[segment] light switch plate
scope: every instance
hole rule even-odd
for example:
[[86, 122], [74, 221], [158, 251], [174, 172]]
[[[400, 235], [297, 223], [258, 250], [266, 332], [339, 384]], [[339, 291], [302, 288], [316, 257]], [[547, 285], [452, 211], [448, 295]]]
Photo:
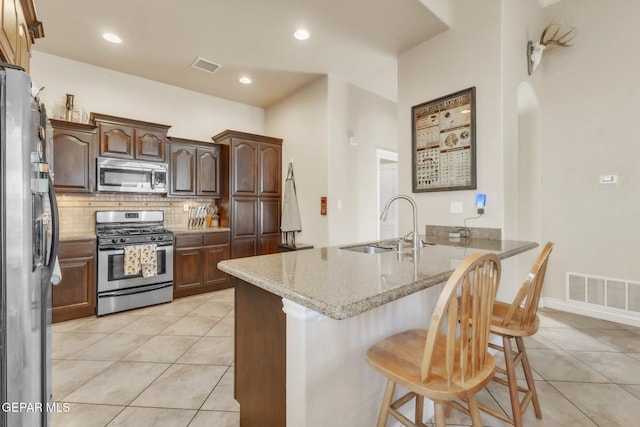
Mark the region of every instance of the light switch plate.
[[614, 184], [618, 182], [618, 176], [616, 175], [601, 175], [599, 178], [599, 179], [600, 184]]
[[450, 213], [463, 213], [463, 206], [462, 202], [451, 202], [450, 205]]

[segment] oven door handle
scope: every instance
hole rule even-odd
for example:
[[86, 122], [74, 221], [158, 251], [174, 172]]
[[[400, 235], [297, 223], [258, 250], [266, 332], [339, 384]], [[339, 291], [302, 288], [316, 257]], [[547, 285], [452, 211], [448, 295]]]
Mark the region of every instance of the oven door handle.
[[163, 283], [145, 286], [119, 290], [114, 291], [102, 292], [98, 293], [98, 298], [113, 297], [145, 293], [167, 287], [172, 287], [173, 285], [172, 281]]
[[123, 248], [119, 249], [100, 249], [99, 247], [99, 252], [104, 253], [110, 255], [124, 254], [124, 250]]
[[[111, 255], [120, 254], [124, 254], [124, 249], [123, 247], [117, 248], [102, 248], [98, 247], [98, 251], [103, 253], [107, 253]], [[169, 242], [165, 243], [153, 243], [156, 244], [156, 252], [158, 252], [162, 250], [165, 250], [169, 247], [173, 246], [173, 242]]]

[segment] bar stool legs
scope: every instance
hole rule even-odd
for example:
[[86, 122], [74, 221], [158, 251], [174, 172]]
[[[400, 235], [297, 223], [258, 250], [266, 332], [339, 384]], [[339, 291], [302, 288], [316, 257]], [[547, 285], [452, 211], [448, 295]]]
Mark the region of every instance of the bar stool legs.
[[528, 388], [531, 394], [535, 414], [537, 419], [542, 419], [542, 413], [533, 377], [531, 368], [528, 359], [526, 352], [526, 349], [524, 344], [523, 337], [515, 337], [515, 338], [519, 353], [522, 354], [522, 363], [525, 376]]
[[[512, 418], [510, 419], [483, 408], [487, 412], [496, 417], [512, 424], [516, 427], [523, 427], [522, 416], [530, 403], [533, 403], [534, 411], [537, 419], [542, 419], [542, 413], [535, 386], [535, 383], [526, 352], [523, 338], [518, 336], [502, 336], [503, 343], [502, 347], [490, 343], [490, 347], [500, 350], [504, 353], [505, 361], [505, 370], [497, 366], [496, 371], [507, 376], [507, 378], [494, 377], [494, 381], [499, 383], [508, 387], [511, 402], [512, 414]], [[516, 365], [521, 364], [526, 380], [527, 388], [519, 386], [517, 382]], [[517, 351], [514, 351], [511, 340], [515, 339]], [[520, 400], [520, 393], [524, 393], [524, 397]]]

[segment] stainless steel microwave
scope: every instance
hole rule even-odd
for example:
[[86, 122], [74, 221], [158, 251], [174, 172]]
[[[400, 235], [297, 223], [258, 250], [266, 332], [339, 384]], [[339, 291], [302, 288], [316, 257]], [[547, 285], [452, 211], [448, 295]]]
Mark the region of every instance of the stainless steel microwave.
[[97, 190], [107, 192], [157, 193], [167, 193], [168, 173], [168, 165], [164, 163], [147, 162], [122, 159], [97, 157]]

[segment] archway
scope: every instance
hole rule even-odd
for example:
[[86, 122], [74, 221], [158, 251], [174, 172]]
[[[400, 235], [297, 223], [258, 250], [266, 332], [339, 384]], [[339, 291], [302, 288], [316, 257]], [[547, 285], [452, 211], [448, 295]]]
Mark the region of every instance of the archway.
[[[541, 167], [540, 163], [541, 139], [541, 123], [540, 104], [533, 88], [528, 82], [524, 82], [519, 85], [517, 95], [518, 123], [518, 163], [517, 167], [518, 175], [518, 186], [517, 190], [518, 198], [518, 210], [517, 233], [518, 239], [541, 242]], [[519, 277], [525, 277], [537, 256], [537, 251], [530, 251], [519, 258], [518, 267]]]

